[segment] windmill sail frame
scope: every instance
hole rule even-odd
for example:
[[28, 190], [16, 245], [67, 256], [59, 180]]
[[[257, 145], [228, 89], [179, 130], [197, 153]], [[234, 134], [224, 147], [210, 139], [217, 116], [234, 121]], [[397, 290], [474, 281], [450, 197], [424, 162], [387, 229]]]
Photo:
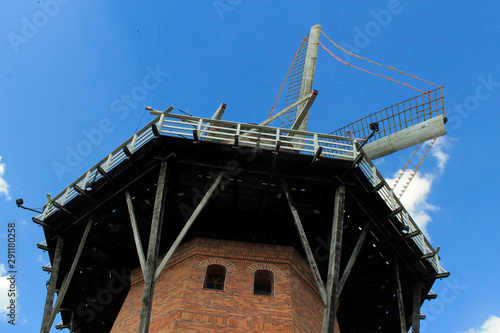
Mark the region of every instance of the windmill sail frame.
[[[350, 130], [356, 138], [367, 138], [371, 133], [370, 124], [375, 122], [379, 124], [379, 131], [375, 133], [367, 143], [365, 150], [370, 156], [373, 159], [384, 156], [395, 151], [406, 148], [407, 147], [390, 147], [397, 135], [399, 140], [404, 136], [408, 141], [405, 145], [411, 146], [417, 143], [439, 136], [446, 134], [444, 127], [446, 120], [446, 116], [444, 111], [443, 90], [443, 86], [393, 105], [358, 120], [331, 133], [331, 134], [345, 136], [346, 131]], [[386, 146], [389, 145], [387, 152], [379, 152], [375, 155], [371, 154], [375, 146]], [[426, 131], [424, 136], [414, 134], [421, 134], [424, 127]], [[424, 125], [421, 125], [425, 122], [429, 122]], [[408, 136], [412, 134], [414, 138]]]

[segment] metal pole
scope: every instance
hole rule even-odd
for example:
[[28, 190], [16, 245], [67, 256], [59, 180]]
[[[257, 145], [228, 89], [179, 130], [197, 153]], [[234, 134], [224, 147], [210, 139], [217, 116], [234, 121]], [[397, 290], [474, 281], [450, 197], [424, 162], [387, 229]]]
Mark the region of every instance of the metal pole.
[[[301, 86], [301, 90], [299, 99], [303, 98], [310, 95], [313, 91], [313, 84], [315, 72], [316, 62], [318, 51], [319, 42], [321, 30], [321, 25], [313, 25], [310, 32], [308, 42], [308, 47], [304, 67]], [[298, 129], [303, 131], [307, 131], [308, 119], [308, 113], [304, 118]], [[297, 111], [297, 119], [300, 115], [299, 112], [302, 112], [305, 106], [305, 102], [304, 104], [299, 105]]]

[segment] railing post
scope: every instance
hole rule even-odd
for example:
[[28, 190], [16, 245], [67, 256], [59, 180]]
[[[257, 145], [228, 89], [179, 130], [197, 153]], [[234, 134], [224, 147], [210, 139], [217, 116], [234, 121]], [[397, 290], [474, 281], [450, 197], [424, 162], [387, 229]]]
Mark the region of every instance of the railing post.
[[198, 138], [200, 138], [201, 139], [203, 119], [199, 119], [198, 125], [197, 128], [197, 132]]
[[134, 135], [131, 142], [129, 146], [129, 149], [131, 153], [134, 153], [136, 143], [137, 139], [137, 134], [134, 134]]

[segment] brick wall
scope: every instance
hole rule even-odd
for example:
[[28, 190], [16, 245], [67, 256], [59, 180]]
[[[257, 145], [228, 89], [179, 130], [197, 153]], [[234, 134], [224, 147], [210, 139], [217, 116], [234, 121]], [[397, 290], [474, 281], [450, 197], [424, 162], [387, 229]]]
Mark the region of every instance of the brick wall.
[[[180, 246], [156, 283], [151, 319], [150, 332], [320, 332], [323, 313], [323, 305], [307, 263], [292, 247], [198, 238]], [[142, 295], [144, 284], [140, 267], [131, 272], [131, 288], [112, 329], [111, 333], [137, 332], [140, 315]], [[258, 269], [267, 269], [274, 272], [274, 296], [253, 295], [253, 272]], [[203, 289], [206, 266], [214, 263], [226, 266], [227, 272], [224, 290]]]

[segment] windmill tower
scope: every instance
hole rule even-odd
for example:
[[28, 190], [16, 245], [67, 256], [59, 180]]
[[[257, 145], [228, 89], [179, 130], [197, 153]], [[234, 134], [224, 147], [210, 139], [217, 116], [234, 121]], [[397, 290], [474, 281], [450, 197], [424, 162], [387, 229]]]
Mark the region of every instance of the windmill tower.
[[[282, 110], [258, 125], [221, 120], [227, 105], [221, 104], [211, 119], [172, 113], [173, 107], [161, 112], [148, 107], [154, 119], [55, 197], [33, 221], [43, 227], [46, 239], [39, 247], [50, 252], [51, 267], [44, 267], [50, 274], [41, 332], [49, 332], [59, 312], [63, 320], [55, 327], [75, 332], [409, 332], [418, 333], [421, 318], [420, 307], [424, 300], [437, 297], [430, 290], [435, 280], [450, 275], [440, 266], [438, 253], [430, 244], [374, 165], [370, 160], [444, 133], [444, 118], [440, 90], [404, 102], [352, 124], [334, 135], [307, 131], [308, 113], [317, 95], [312, 88], [320, 29], [315, 25], [308, 37], [300, 94]], [[293, 120], [289, 128], [269, 127], [269, 123], [283, 115]], [[356, 137], [367, 137], [366, 145], [360, 146]], [[393, 122], [406, 114], [408, 121]]]

